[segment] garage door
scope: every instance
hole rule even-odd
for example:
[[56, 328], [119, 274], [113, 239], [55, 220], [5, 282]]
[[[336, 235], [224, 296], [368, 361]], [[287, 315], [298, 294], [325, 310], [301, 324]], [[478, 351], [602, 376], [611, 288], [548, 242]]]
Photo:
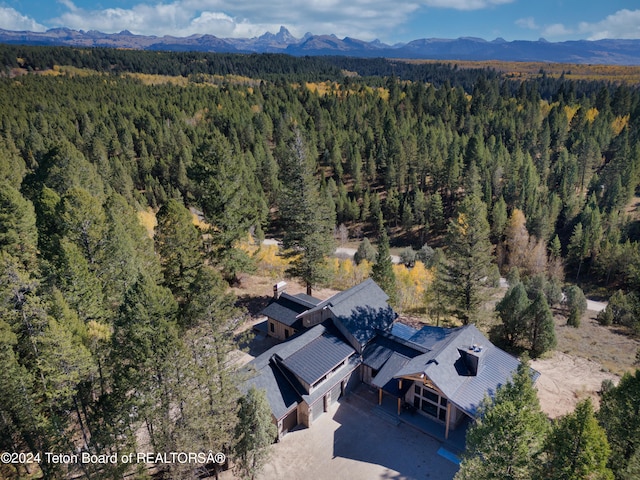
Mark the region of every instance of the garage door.
[[311, 405], [311, 415], [312, 421], [315, 421], [324, 411], [323, 405], [324, 399], [324, 397], [322, 397], [317, 401]]
[[342, 392], [342, 382], [339, 382], [331, 389], [330, 394], [331, 404], [335, 403], [340, 397]]
[[284, 434], [294, 428], [298, 424], [297, 417], [297, 409], [295, 409], [287, 415], [283, 420], [283, 434]]

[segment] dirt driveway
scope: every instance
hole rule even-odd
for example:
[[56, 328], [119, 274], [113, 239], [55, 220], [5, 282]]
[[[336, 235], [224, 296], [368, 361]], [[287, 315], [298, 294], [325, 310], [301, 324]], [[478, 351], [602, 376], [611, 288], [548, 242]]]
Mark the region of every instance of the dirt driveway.
[[262, 480], [303, 479], [307, 480], [362, 479], [421, 479], [452, 480], [459, 466], [437, 454], [441, 446], [439, 442], [405, 424], [398, 425], [376, 415], [373, 410], [375, 406], [356, 394], [352, 393], [320, 418], [309, 428], [301, 428], [286, 435], [280, 443], [274, 445], [270, 462], [259, 477]]

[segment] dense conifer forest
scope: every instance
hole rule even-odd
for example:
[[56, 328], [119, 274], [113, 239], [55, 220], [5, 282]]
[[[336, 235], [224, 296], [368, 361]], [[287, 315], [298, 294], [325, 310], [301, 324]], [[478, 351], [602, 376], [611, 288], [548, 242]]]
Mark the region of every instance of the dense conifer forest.
[[[337, 58], [295, 58], [279, 55], [227, 55], [1, 46], [0, 116], [0, 451], [126, 453], [145, 442], [157, 451], [233, 451], [237, 376], [227, 354], [235, 348], [233, 332], [243, 317], [227, 287], [252, 268], [252, 258], [236, 246], [250, 234], [259, 241], [266, 234], [282, 238], [298, 254], [291, 272], [313, 287], [323, 281], [317, 265], [332, 250], [331, 231], [342, 223], [354, 237], [390, 237], [392, 245], [413, 246], [434, 273], [429, 307], [466, 323], [474, 321], [481, 298], [477, 289], [501, 273], [512, 277], [508, 298], [530, 313], [530, 326], [516, 325], [497, 309], [504, 325], [497, 333], [505, 345], [527, 349], [535, 356], [554, 346], [546, 332], [549, 305], [559, 302], [558, 289], [565, 280], [612, 294], [611, 306], [600, 315], [603, 324], [619, 323], [640, 334], [640, 218], [635, 210], [640, 180], [640, 90], [636, 87], [599, 82], [578, 82], [544, 76], [522, 82], [506, 79], [492, 70], [466, 70], [445, 65]], [[112, 478], [130, 467], [122, 464], [69, 465], [41, 462], [44, 478], [61, 478], [73, 472], [87, 478]], [[153, 237], [143, 226], [138, 215], [151, 209], [158, 219]], [[205, 234], [194, 224], [188, 206], [201, 211], [210, 228]], [[2, 465], [2, 476], [26, 475], [25, 468]], [[171, 464], [173, 479], [199, 474]]]

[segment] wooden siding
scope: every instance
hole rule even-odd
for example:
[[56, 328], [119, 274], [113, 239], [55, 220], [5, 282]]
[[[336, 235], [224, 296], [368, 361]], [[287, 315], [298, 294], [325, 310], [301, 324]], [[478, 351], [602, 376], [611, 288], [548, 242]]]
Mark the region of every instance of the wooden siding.
[[[267, 317], [267, 334], [272, 337], [276, 338], [280, 340], [285, 340], [292, 336], [296, 333], [295, 329], [287, 326], [278, 321], [271, 318]], [[287, 336], [287, 332], [290, 334]]]

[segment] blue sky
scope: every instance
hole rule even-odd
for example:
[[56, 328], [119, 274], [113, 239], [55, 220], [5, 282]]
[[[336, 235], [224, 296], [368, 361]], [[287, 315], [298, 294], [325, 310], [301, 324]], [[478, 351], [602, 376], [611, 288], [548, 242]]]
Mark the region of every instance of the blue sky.
[[328, 0], [177, 0], [160, 2], [155, 0], [0, 0], [0, 28], [11, 30], [27, 30], [40, 31], [57, 27], [67, 27], [79, 30], [97, 30], [110, 33], [127, 29], [136, 34], [187, 36], [193, 34], [211, 34], [220, 37], [254, 37], [269, 31], [276, 33], [283, 24], [295, 36], [300, 37], [309, 32], [316, 34], [334, 33], [339, 37], [349, 36], [365, 40], [379, 39], [387, 43], [405, 42], [420, 38], [455, 38], [463, 36], [480, 37], [489, 40], [499, 37], [509, 40], [535, 40], [542, 37], [550, 41], [611, 38], [640, 38], [640, 1], [632, 0]]

